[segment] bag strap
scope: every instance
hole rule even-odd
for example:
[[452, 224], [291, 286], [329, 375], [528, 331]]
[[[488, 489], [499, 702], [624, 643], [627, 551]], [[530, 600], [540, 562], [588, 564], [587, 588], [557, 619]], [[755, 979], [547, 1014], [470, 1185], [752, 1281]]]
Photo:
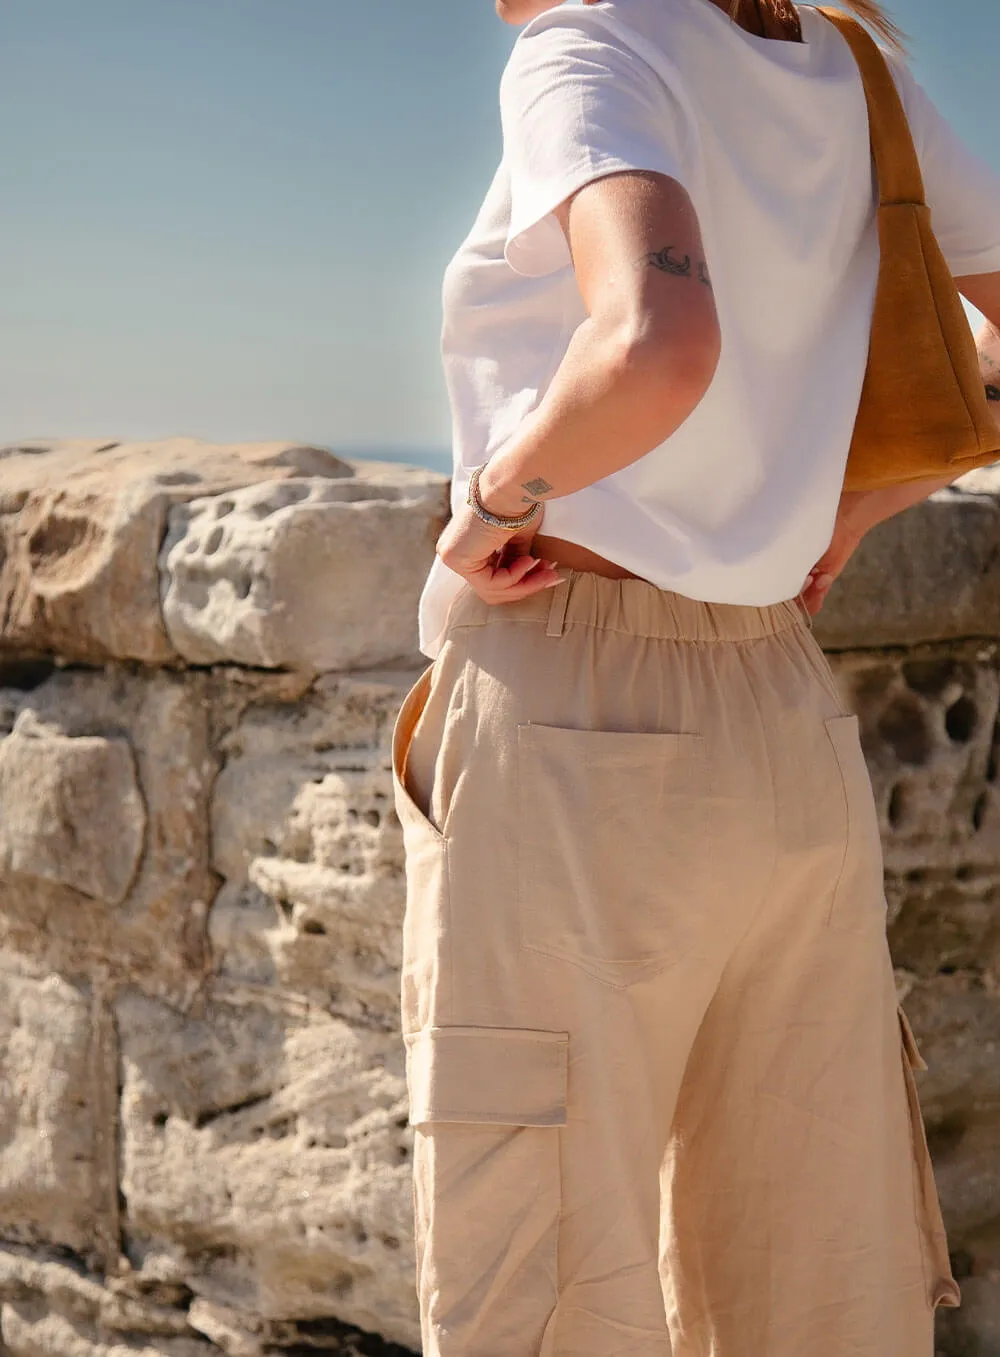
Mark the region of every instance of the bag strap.
[[926, 205], [924, 182], [911, 131], [899, 93], [886, 59], [871, 35], [861, 24], [841, 11], [818, 5], [818, 10], [838, 28], [850, 47], [860, 69], [868, 107], [872, 151], [877, 169], [881, 207], [899, 202]]

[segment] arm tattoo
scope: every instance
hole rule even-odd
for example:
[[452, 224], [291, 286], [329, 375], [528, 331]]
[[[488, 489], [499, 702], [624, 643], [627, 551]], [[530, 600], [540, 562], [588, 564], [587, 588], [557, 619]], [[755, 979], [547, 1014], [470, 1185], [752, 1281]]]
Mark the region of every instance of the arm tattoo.
[[671, 258], [671, 251], [676, 247], [668, 246], [659, 251], [647, 254], [646, 259], [649, 264], [663, 272], [676, 276], [691, 277], [691, 257], [685, 254], [683, 261]]
[[536, 499], [553, 490], [553, 486], [540, 476], [522, 484], [522, 488], [527, 491], [530, 496]]
[[[683, 259], [671, 257], [671, 253], [676, 247], [668, 246], [659, 251], [650, 252], [640, 261], [672, 276], [689, 278], [693, 277], [691, 256], [685, 255]], [[705, 261], [697, 261], [697, 279], [706, 286], [711, 286]]]
[[1000, 402], [1000, 387], [989, 383], [985, 387], [986, 397], [989, 402]]

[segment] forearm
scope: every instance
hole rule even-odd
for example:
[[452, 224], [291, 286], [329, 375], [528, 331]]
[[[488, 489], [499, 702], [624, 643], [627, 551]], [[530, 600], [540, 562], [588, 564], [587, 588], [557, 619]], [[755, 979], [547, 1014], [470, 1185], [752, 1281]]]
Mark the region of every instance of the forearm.
[[841, 501], [841, 515], [845, 526], [851, 534], [859, 540], [872, 528], [930, 497], [934, 493], [951, 485], [956, 477], [923, 481], [918, 481], [866, 491], [845, 492]]
[[557, 373], [537, 409], [525, 419], [512, 441], [491, 459], [480, 480], [480, 492], [486, 506], [503, 515], [523, 512], [525, 502], [563, 497], [607, 477], [646, 455], [677, 430], [699, 403], [709, 386], [719, 356], [708, 345], [690, 341], [683, 350], [654, 339], [642, 341], [605, 328], [589, 318], [576, 330]]

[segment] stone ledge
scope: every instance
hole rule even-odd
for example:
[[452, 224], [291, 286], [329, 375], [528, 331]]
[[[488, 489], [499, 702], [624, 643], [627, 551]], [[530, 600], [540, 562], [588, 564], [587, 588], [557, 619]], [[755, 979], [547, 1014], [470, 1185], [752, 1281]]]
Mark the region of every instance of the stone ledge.
[[970, 473], [961, 481], [875, 529], [865, 540], [834, 588], [815, 625], [816, 638], [828, 650], [868, 649], [979, 637], [1000, 638], [1000, 467]]
[[[93, 440], [40, 441], [0, 447], [0, 657], [58, 656], [63, 663], [98, 664], [117, 659], [172, 666], [226, 662], [310, 671], [390, 662], [416, 653], [416, 603], [447, 508], [447, 478], [405, 465], [346, 460], [323, 448], [284, 443], [218, 445], [187, 437], [148, 443], [121, 443]], [[159, 556], [167, 538], [162, 578]]]
[[[448, 510], [448, 478], [414, 466], [346, 460], [323, 448], [277, 442], [224, 445], [182, 437], [144, 444], [89, 440], [45, 441], [0, 447], [0, 658], [58, 655], [63, 662], [92, 664], [118, 659], [176, 666], [227, 664], [318, 673], [417, 659], [416, 603]], [[829, 650], [871, 649], [977, 637], [1000, 638], [1000, 467], [979, 471], [871, 532], [837, 584], [816, 624], [817, 640]]]

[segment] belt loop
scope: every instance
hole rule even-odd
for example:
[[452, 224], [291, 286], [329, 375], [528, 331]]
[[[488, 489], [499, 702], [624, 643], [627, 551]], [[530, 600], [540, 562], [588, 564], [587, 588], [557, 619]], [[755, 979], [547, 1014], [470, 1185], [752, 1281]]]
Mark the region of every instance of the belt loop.
[[569, 596], [572, 586], [572, 571], [563, 576], [564, 583], [553, 587], [546, 630], [546, 635], [550, 637], [558, 637], [563, 635], [565, 619]]

